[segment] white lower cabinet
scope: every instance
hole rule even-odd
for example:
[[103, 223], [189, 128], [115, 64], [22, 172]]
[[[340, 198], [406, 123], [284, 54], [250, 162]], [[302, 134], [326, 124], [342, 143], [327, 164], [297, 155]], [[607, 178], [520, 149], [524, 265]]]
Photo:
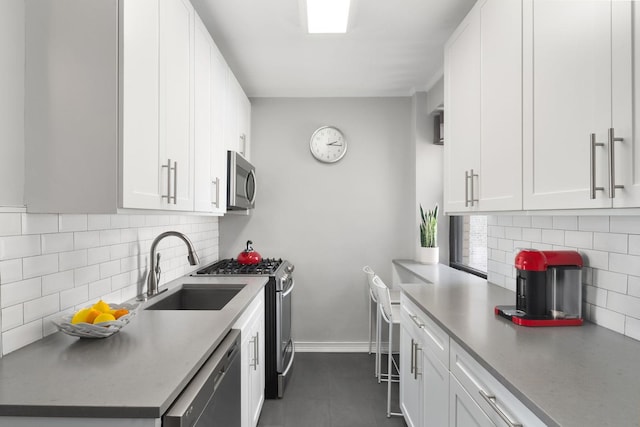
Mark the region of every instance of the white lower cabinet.
[[241, 395], [242, 427], [253, 427], [257, 426], [258, 421], [264, 400], [265, 374], [264, 365], [265, 361], [264, 356], [264, 291], [262, 291], [256, 297], [232, 328], [241, 330], [242, 343], [241, 362]]
[[444, 426], [448, 425], [449, 373], [448, 368], [443, 362], [448, 363], [448, 336], [411, 302], [403, 294], [401, 300], [400, 375], [400, 406], [406, 422], [409, 427], [429, 426]]
[[400, 406], [408, 427], [430, 427], [434, 426], [465, 427], [477, 426], [482, 427], [517, 425], [529, 427], [544, 427], [544, 423], [471, 356], [426, 314], [403, 293], [401, 299], [400, 360]]

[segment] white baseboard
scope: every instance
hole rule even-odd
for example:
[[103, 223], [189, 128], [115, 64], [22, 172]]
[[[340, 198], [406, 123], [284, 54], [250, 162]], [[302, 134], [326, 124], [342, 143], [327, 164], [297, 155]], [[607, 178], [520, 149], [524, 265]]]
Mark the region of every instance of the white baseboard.
[[[320, 353], [324, 352], [331, 353], [369, 353], [369, 342], [309, 342], [295, 341], [295, 352], [316, 352]], [[383, 342], [381, 352], [387, 354], [387, 344]], [[372, 351], [375, 351], [375, 342], [372, 347]]]

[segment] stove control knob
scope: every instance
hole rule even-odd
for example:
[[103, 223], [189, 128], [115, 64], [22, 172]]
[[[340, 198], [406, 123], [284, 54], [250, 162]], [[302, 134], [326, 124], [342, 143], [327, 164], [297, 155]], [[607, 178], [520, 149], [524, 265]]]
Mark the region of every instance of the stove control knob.
[[290, 265], [285, 268], [285, 271], [290, 274], [291, 273], [294, 271], [294, 266], [290, 264]]

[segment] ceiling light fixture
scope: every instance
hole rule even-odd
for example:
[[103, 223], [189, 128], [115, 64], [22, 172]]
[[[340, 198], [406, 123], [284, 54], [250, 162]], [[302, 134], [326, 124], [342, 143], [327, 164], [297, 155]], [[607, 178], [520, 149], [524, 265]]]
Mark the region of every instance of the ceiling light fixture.
[[346, 33], [350, 7], [350, 0], [306, 0], [307, 6], [307, 21], [309, 33]]

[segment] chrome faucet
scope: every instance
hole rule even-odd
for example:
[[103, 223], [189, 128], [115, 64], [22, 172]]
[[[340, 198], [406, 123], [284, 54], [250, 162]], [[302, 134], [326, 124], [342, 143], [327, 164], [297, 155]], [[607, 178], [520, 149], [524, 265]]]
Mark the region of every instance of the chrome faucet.
[[175, 231], [168, 231], [162, 233], [156, 237], [152, 243], [150, 253], [150, 268], [147, 280], [147, 297], [151, 297], [158, 294], [158, 284], [160, 280], [160, 274], [161, 272], [159, 263], [160, 261], [160, 254], [158, 253], [156, 259], [156, 248], [159, 242], [164, 238], [168, 236], [174, 236], [180, 238], [187, 246], [188, 250], [188, 254], [187, 258], [191, 266], [199, 264], [199, 259], [191, 241], [182, 233]]

